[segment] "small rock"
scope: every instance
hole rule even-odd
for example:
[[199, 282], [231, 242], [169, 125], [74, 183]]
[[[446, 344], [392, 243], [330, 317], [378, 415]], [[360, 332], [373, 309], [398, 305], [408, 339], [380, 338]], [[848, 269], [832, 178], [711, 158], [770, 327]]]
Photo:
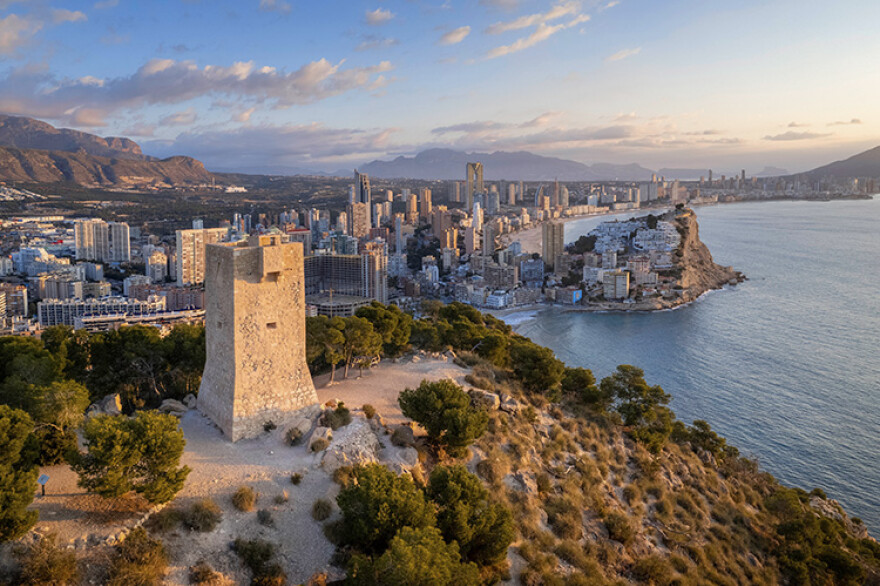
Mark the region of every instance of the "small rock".
[[194, 394], [190, 393], [184, 397], [183, 402], [189, 409], [193, 409], [197, 408], [197, 399]]
[[501, 401], [498, 395], [485, 390], [473, 388], [469, 390], [468, 393], [475, 404], [483, 406], [490, 410], [495, 410], [499, 408]]
[[501, 402], [499, 408], [502, 411], [510, 413], [517, 413], [520, 409], [520, 404], [514, 399], [508, 395], [501, 395]]
[[161, 413], [169, 414], [178, 417], [180, 417], [190, 409], [182, 402], [172, 399], [165, 399], [157, 410]]
[[402, 449], [399, 453], [399, 457], [403, 463], [411, 467], [417, 466], [419, 462], [419, 458], [418, 451], [413, 447], [409, 447]]
[[418, 356], [413, 356], [411, 361], [413, 362], [411, 363], [417, 363], [421, 361], [421, 358]]
[[122, 408], [120, 395], [118, 394], [107, 395], [102, 399], [100, 404], [102, 412], [109, 415], [119, 415], [122, 413], [121, 408]]
[[331, 472], [343, 466], [354, 466], [378, 462], [379, 441], [369, 424], [365, 420], [357, 419], [349, 425], [344, 436], [339, 439], [327, 449], [322, 461], [322, 466], [326, 471]]

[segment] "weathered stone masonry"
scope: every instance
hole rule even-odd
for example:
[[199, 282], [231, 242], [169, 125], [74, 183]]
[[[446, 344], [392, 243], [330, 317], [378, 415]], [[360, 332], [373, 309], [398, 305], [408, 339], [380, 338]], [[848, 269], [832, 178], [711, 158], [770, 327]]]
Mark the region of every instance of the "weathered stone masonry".
[[206, 249], [206, 335], [207, 357], [198, 398], [199, 410], [213, 420], [232, 441], [259, 435], [269, 421], [281, 427], [296, 418], [296, 411], [317, 403], [317, 397], [305, 358], [305, 328], [303, 250], [301, 243], [281, 243], [279, 236], [250, 237], [248, 242], [208, 245]]

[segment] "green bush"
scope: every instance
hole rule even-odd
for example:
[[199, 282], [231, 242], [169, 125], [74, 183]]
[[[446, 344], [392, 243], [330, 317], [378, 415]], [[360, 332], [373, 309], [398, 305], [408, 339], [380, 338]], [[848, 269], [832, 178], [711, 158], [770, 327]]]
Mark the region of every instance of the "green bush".
[[675, 574], [669, 562], [658, 555], [651, 555], [636, 560], [632, 571], [633, 575], [638, 581], [659, 586], [667, 586], [673, 584], [675, 579]]
[[362, 409], [367, 419], [372, 419], [376, 415], [376, 411], [375, 407], [369, 404], [364, 404]]
[[184, 525], [191, 530], [199, 532], [212, 532], [222, 520], [222, 511], [218, 505], [211, 499], [202, 499], [194, 504], [182, 513], [182, 520]]
[[547, 514], [549, 524], [560, 538], [566, 539], [577, 540], [581, 538], [583, 533], [583, 521], [581, 508], [568, 499], [559, 497], [551, 497], [545, 504], [544, 508]]
[[458, 542], [462, 559], [482, 565], [490, 565], [506, 558], [508, 547], [515, 537], [512, 513], [500, 503], [491, 501], [489, 494], [477, 477], [469, 472], [464, 466], [438, 466], [432, 471], [427, 490], [428, 497], [437, 504], [437, 525], [447, 542]]
[[617, 512], [610, 512], [604, 518], [604, 523], [611, 539], [615, 540], [627, 545], [634, 539], [636, 532], [631, 523], [627, 515]]
[[300, 444], [304, 436], [302, 430], [296, 427], [290, 427], [285, 434], [285, 440], [288, 446], [295, 446]]
[[185, 445], [184, 435], [175, 417], [151, 411], [141, 411], [133, 418], [121, 416], [100, 416], [89, 419], [84, 427], [83, 434], [88, 451], [73, 458], [72, 467], [79, 475], [79, 485], [104, 497], [118, 497], [134, 490], [152, 503], [163, 503], [169, 501], [180, 491], [190, 471], [186, 466], [178, 467]]
[[330, 443], [327, 439], [323, 438], [318, 438], [310, 444], [310, 448], [311, 452], [316, 453], [324, 450], [329, 447]]
[[449, 379], [433, 382], [423, 381], [417, 389], [406, 389], [400, 393], [398, 401], [404, 415], [421, 424], [425, 429], [431, 441], [444, 447], [452, 457], [463, 457], [467, 452], [467, 447], [486, 431], [489, 417], [485, 409], [472, 406], [469, 395], [459, 386]]
[[151, 531], [163, 533], [176, 529], [182, 522], [183, 513], [178, 509], [170, 507], [166, 507], [150, 516], [147, 522], [147, 525]]
[[313, 519], [320, 522], [329, 518], [333, 510], [333, 505], [329, 500], [322, 498], [314, 501], [312, 508], [312, 515]]
[[275, 522], [272, 513], [267, 509], [260, 509], [257, 513], [257, 519], [260, 524], [267, 527], [275, 527]]
[[404, 526], [391, 541], [388, 549], [374, 560], [362, 555], [354, 555], [350, 563], [347, 582], [354, 585], [373, 586], [423, 585], [428, 586], [475, 586], [481, 583], [477, 566], [472, 563], [462, 563], [456, 542], [445, 543], [438, 529], [431, 527], [416, 528]]
[[56, 538], [55, 534], [50, 534], [15, 554], [20, 567], [19, 583], [28, 586], [58, 585], [75, 584], [79, 578], [79, 574], [76, 557], [74, 552], [59, 548], [56, 543]]
[[350, 411], [341, 401], [334, 410], [325, 411], [321, 418], [321, 422], [325, 427], [329, 427], [334, 431], [351, 423], [352, 419]]
[[249, 568], [252, 574], [251, 586], [283, 586], [286, 582], [286, 576], [279, 564], [275, 562], [276, 548], [274, 544], [263, 540], [245, 540], [239, 537], [233, 544], [233, 549], [243, 562], [245, 566]]
[[511, 343], [510, 354], [512, 369], [515, 377], [522, 382], [523, 386], [528, 390], [534, 392], [546, 393], [551, 400], [557, 400], [564, 371], [564, 364], [558, 360], [550, 349], [535, 344], [524, 338]]
[[0, 404], [0, 464], [0, 538], [0, 542], [20, 538], [36, 523], [38, 516], [36, 511], [26, 510], [33, 500], [37, 487], [37, 478], [39, 471], [36, 464], [39, 452], [37, 440], [33, 433], [33, 422], [30, 416], [23, 411]]
[[355, 469], [355, 482], [341, 489], [337, 499], [342, 515], [344, 539], [346, 543], [368, 554], [372, 554], [384, 551], [396, 533], [404, 526], [419, 528], [435, 525], [435, 516], [432, 504], [427, 501], [423, 492], [419, 490], [408, 476], [399, 476], [377, 463]]
[[164, 546], [161, 542], [150, 537], [143, 528], [137, 528], [130, 532], [126, 539], [116, 548], [111, 560], [108, 581], [109, 586], [126, 586], [137, 585], [150, 586], [162, 584], [167, 567], [167, 558]]
[[250, 486], [242, 486], [236, 490], [232, 497], [232, 502], [236, 509], [243, 512], [249, 512], [253, 510], [257, 500], [257, 494]]

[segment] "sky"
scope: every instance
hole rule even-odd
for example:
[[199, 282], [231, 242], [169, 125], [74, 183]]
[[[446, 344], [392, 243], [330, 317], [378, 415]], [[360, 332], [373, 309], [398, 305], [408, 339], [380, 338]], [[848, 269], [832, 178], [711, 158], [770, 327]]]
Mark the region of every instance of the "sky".
[[739, 0], [731, 3], [714, 0], [399, 0], [148, 0], [0, 0], [0, 111], [106, 136], [126, 136], [139, 142], [146, 153], [158, 156], [193, 155], [212, 169], [252, 172], [333, 171], [436, 147], [482, 152], [522, 150], [584, 162], [637, 163], [647, 167], [739, 169], [755, 172], [772, 165], [797, 173], [880, 145], [880, 37], [872, 28], [880, 19], [880, 3], [875, 0]]

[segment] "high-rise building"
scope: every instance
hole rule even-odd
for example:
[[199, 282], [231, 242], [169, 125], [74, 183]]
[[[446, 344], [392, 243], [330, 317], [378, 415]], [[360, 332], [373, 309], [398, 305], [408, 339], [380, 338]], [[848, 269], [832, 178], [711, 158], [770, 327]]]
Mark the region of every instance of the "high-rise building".
[[154, 284], [164, 282], [168, 274], [168, 259], [165, 254], [158, 250], [154, 250], [147, 259], [146, 264], [146, 274]]
[[407, 223], [414, 225], [418, 225], [418, 200], [416, 194], [410, 194], [407, 196], [406, 207], [406, 217]]
[[507, 204], [513, 207], [516, 203], [516, 186], [513, 182], [507, 185]]
[[500, 195], [497, 190], [493, 190], [488, 193], [487, 202], [486, 212], [490, 215], [497, 215], [500, 210]]
[[476, 230], [474, 226], [468, 226], [465, 231], [465, 250], [467, 254], [472, 254], [479, 248], [480, 244], [479, 234]]
[[419, 193], [419, 205], [420, 203], [419, 216], [420, 220], [426, 223], [430, 223], [431, 219], [432, 205], [432, 191], [428, 188], [420, 188]]
[[487, 257], [493, 257], [495, 250], [496, 229], [494, 224], [490, 222], [483, 227], [482, 248], [482, 256]]
[[605, 271], [603, 274], [603, 293], [606, 299], [625, 299], [629, 294], [629, 272], [623, 271]]
[[474, 202], [474, 193], [483, 193], [483, 165], [479, 162], [470, 162], [466, 164], [466, 205], [468, 210], [472, 209]]
[[564, 252], [564, 223], [558, 222], [545, 222], [542, 226], [542, 258], [546, 266], [552, 269], [555, 265], [557, 256]]
[[228, 240], [228, 228], [216, 228], [214, 229], [192, 230], [177, 230], [176, 235], [176, 252], [177, 286], [184, 286], [204, 283], [205, 277], [205, 253], [207, 244], [215, 244]]
[[461, 200], [461, 183], [458, 181], [451, 181], [449, 184], [449, 201], [452, 203], [459, 203]]
[[369, 206], [372, 202], [371, 195], [371, 189], [368, 175], [360, 173], [355, 169], [354, 173], [355, 183], [354, 203], [364, 203]]
[[112, 222], [108, 223], [98, 219], [89, 219], [74, 221], [75, 252], [77, 260], [95, 260], [107, 262], [130, 262], [130, 233], [128, 224], [120, 222]]
[[348, 235], [357, 238], [361, 238], [365, 237], [369, 234], [370, 226], [370, 211], [367, 203], [358, 203], [350, 204], [347, 211], [348, 227]]
[[399, 213], [394, 215], [395, 252], [397, 254], [403, 254], [406, 249], [406, 241], [403, 234], [404, 215]]
[[568, 189], [565, 185], [560, 186], [559, 201], [558, 205], [564, 209], [568, 208], [570, 204], [570, 193]]
[[482, 231], [482, 228], [484, 220], [483, 212], [481, 204], [479, 202], [475, 202], [473, 206], [473, 225], [477, 231]]

